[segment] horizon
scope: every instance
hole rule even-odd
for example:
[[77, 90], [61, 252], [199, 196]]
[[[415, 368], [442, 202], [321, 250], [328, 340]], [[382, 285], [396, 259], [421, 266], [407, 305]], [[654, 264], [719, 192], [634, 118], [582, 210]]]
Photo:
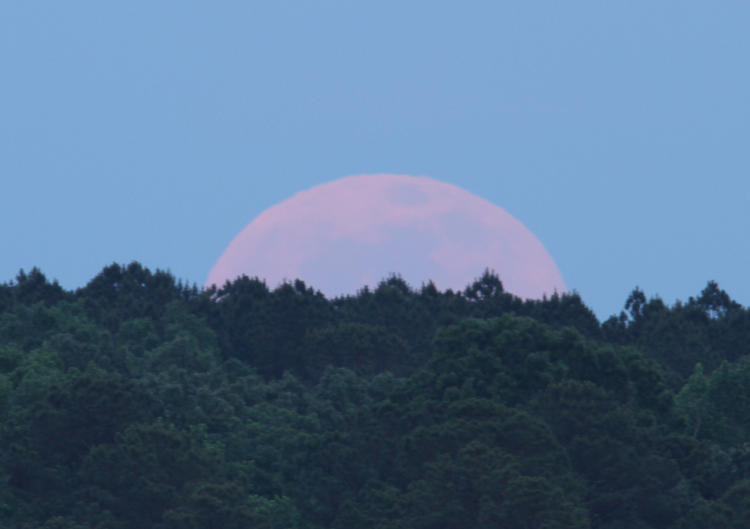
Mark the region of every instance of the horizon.
[[[243, 274], [220, 285], [206, 286], [178, 277], [170, 269], [151, 268], [135, 260], [128, 262], [113, 262], [103, 267], [83, 284], [73, 288], [67, 288], [56, 279], [37, 266], [28, 270], [20, 269], [12, 279], [4, 280], [0, 277], [0, 285], [16, 286], [20, 274], [31, 275], [35, 270], [43, 275], [47, 283], [59, 285], [66, 293], [74, 293], [85, 288], [94, 279], [109, 267], [117, 266], [124, 270], [133, 265], [137, 265], [152, 274], [164, 273], [169, 275], [176, 284], [188, 289], [196, 288], [200, 293], [214, 288], [218, 291], [243, 278], [263, 283], [270, 293], [286, 285], [293, 285], [300, 280], [306, 287], [323, 296], [327, 301], [358, 296], [365, 291], [373, 292], [379, 287], [394, 278], [404, 282], [414, 294], [418, 295], [429, 285], [435, 283], [428, 279], [416, 285], [404, 279], [400, 274], [392, 273], [383, 277], [373, 286], [365, 284], [355, 292], [334, 296], [329, 296], [315, 285], [301, 278], [293, 278], [270, 284], [265, 278]], [[626, 311], [626, 304], [629, 296], [637, 291], [642, 292], [648, 301], [657, 300], [662, 301], [668, 309], [674, 309], [696, 299], [713, 284], [728, 294], [730, 300], [738, 304], [744, 310], [750, 309], [750, 306], [744, 304], [734, 297], [733, 293], [714, 280], [710, 279], [697, 291], [679, 298], [670, 303], [657, 294], [646, 291], [636, 284], [622, 300], [621, 310], [604, 316], [599, 315], [580, 293], [573, 289], [561, 293], [556, 291], [551, 295], [536, 299], [525, 299], [507, 291], [503, 284], [503, 293], [509, 294], [523, 302], [547, 302], [556, 297], [574, 296], [579, 298], [584, 306], [591, 311], [601, 325], [611, 318], [617, 318]], [[467, 290], [487, 273], [499, 279], [502, 285], [502, 277], [493, 270], [486, 269], [460, 289], [436, 289], [440, 294], [445, 294], [450, 290], [456, 295], [465, 296]]]

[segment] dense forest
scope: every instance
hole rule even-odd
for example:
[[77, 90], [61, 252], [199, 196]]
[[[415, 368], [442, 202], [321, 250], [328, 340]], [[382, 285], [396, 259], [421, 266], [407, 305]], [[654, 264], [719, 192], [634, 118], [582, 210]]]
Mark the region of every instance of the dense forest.
[[462, 292], [439, 291], [430, 282], [414, 290], [396, 275], [354, 295], [330, 300], [300, 280], [271, 289], [262, 281], [245, 277], [208, 292], [178, 281], [169, 273], [134, 264], [107, 266], [83, 288], [68, 292], [35, 268], [0, 286], [0, 527], [58, 529], [220, 529], [248, 528], [281, 529], [585, 529], [745, 529], [750, 526], [750, 313], [712, 281], [697, 296], [670, 306], [636, 288], [625, 301], [622, 313], [601, 323], [576, 293], [525, 302], [503, 291], [501, 279], [488, 271]]

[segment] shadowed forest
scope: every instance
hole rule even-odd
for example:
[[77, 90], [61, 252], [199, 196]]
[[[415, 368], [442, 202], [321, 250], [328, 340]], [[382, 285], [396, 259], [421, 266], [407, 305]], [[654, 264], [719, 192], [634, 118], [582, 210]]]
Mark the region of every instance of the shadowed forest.
[[576, 293], [526, 303], [503, 291], [501, 280], [488, 271], [462, 292], [439, 292], [431, 283], [414, 290], [397, 276], [353, 296], [329, 300], [300, 280], [271, 290], [263, 282], [244, 277], [217, 290], [203, 291], [177, 281], [171, 274], [133, 264], [107, 266], [83, 288], [68, 292], [36, 269], [0, 286], [0, 526], [5, 528], [100, 529], [492, 529], [745, 529], [750, 526], [750, 313], [712, 281], [698, 294], [670, 307], [636, 288], [625, 300], [622, 313], [600, 323]]

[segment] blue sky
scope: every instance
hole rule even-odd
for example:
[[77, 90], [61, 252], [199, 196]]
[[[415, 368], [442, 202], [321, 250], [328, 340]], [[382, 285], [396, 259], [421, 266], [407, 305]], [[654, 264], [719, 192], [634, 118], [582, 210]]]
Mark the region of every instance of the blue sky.
[[67, 288], [80, 287], [108, 263], [138, 261], [199, 285], [230, 240], [261, 211], [303, 189], [351, 174], [388, 172], [423, 175], [458, 185], [501, 206], [531, 229], [554, 257], [569, 287], [578, 291], [601, 319], [618, 311], [635, 285], [670, 302], [697, 294], [711, 278], [744, 305], [750, 304], [750, 68], [750, 5], [746, 2], [329, 2], [195, 2], [183, 0], [155, 2], [1, 2], [0, 13], [0, 281], [12, 280], [20, 268], [36, 266]]

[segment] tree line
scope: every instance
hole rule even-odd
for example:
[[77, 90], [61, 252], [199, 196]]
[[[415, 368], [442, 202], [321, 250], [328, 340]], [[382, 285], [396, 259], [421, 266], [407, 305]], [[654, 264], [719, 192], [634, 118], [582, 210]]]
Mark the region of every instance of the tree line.
[[76, 529], [85, 528], [297, 528], [448, 529], [452, 528], [595, 529], [745, 529], [750, 521], [750, 313], [712, 281], [696, 296], [670, 306], [636, 288], [626, 300], [622, 312], [601, 323], [575, 292], [527, 302], [504, 291], [500, 277], [487, 271], [463, 291], [440, 291], [429, 282], [414, 290], [396, 275], [351, 296], [329, 299], [299, 280], [271, 289], [259, 279], [242, 277], [219, 288], [202, 290], [135, 263], [107, 266], [84, 287], [68, 292], [35, 268], [0, 286], [0, 526], [12, 528]]

